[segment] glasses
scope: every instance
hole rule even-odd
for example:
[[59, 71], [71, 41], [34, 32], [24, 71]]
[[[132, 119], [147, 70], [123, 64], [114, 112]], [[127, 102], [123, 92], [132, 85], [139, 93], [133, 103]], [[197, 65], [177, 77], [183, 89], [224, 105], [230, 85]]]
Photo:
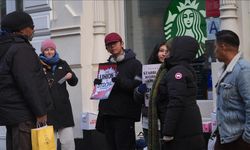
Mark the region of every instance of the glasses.
[[113, 48], [111, 47], [118, 45], [116, 44], [120, 42], [118, 40], [117, 42], [113, 42], [105, 45], [106, 46], [106, 50], [107, 49]]

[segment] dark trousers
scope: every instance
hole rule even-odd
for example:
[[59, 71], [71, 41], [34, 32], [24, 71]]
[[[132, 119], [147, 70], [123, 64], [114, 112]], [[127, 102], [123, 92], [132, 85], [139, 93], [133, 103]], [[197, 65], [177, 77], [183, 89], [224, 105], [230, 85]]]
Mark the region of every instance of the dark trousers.
[[147, 145], [148, 143], [148, 129], [143, 128], [143, 133], [144, 139]]
[[6, 141], [6, 146], [7, 150], [32, 150], [31, 141], [31, 129], [35, 127], [35, 126], [34, 122], [28, 121], [26, 121], [15, 125], [7, 126], [6, 125], [7, 130]]
[[229, 143], [223, 144], [220, 143], [220, 136], [218, 135], [217, 134], [215, 146], [215, 150], [250, 150], [250, 144], [244, 141], [241, 137], [238, 139], [234, 141]]
[[113, 117], [109, 116], [105, 116], [104, 119], [104, 130], [107, 141], [109, 148], [109, 150], [135, 150], [135, 137], [134, 120], [125, 118]]

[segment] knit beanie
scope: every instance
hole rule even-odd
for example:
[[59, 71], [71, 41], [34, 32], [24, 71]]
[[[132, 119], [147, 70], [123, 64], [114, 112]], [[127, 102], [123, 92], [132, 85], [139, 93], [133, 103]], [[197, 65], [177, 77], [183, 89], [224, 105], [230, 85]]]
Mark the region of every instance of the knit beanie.
[[28, 13], [21, 11], [15, 11], [13, 12], [12, 12], [6, 15], [1, 21], [1, 28], [2, 30], [6, 30], [8, 32], [15, 32], [20, 31], [20, 30], [25, 28], [28, 27], [34, 28], [34, 24], [32, 19], [30, 15]]
[[48, 39], [44, 40], [41, 44], [41, 50], [42, 54], [47, 48], [54, 48], [52, 49], [56, 50], [56, 46], [54, 42], [52, 41], [54, 40]]

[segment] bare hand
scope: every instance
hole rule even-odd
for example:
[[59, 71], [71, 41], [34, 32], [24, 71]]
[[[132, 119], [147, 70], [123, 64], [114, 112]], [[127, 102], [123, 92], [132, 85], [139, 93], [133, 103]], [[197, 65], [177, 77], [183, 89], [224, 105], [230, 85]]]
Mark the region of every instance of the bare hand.
[[37, 122], [37, 124], [38, 124], [41, 125], [39, 124], [45, 125], [47, 122], [47, 115], [43, 115], [45, 116], [41, 116], [36, 118]]
[[72, 78], [72, 72], [71, 74], [70, 72], [65, 75], [66, 80], [68, 80]]
[[165, 142], [168, 142], [173, 140], [175, 138], [171, 136], [163, 136], [163, 138], [161, 140]]

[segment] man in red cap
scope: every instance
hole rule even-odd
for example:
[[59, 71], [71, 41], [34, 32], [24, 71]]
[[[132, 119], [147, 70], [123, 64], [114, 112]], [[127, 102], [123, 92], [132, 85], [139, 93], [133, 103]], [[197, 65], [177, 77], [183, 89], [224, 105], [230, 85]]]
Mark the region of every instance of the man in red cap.
[[[133, 96], [133, 90], [142, 82], [137, 79], [141, 77], [142, 67], [141, 62], [136, 59], [135, 53], [130, 49], [124, 49], [124, 44], [122, 39], [119, 34], [115, 33], [111, 33], [105, 36], [105, 41], [106, 49], [111, 55], [108, 60], [108, 62], [115, 63], [117, 64], [117, 69], [118, 73], [117, 77], [113, 78], [112, 80], [115, 84], [108, 99], [106, 100], [101, 100], [99, 103], [99, 111], [96, 128], [99, 131], [104, 132], [109, 146], [109, 150], [135, 150], [135, 134], [134, 123], [140, 120], [141, 104], [134, 101]], [[102, 83], [97, 78], [94, 82], [96, 84]]]
[[35, 127], [36, 124], [45, 124], [47, 120], [47, 112], [52, 101], [49, 92], [47, 81], [45, 77], [38, 56], [29, 41], [33, 38], [34, 26], [33, 21], [30, 15], [24, 12], [19, 12], [15, 11], [4, 17], [1, 22], [0, 43], [0, 100], [1, 98], [0, 107], [0, 125], [6, 126], [7, 132], [6, 140], [7, 150], [32, 150], [31, 141], [31, 129]]

